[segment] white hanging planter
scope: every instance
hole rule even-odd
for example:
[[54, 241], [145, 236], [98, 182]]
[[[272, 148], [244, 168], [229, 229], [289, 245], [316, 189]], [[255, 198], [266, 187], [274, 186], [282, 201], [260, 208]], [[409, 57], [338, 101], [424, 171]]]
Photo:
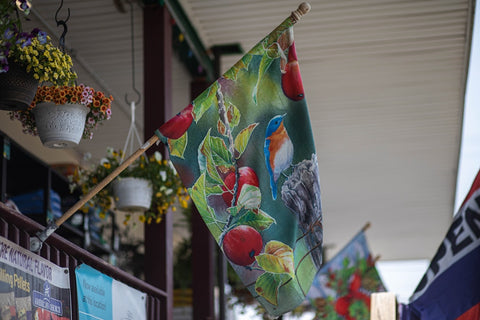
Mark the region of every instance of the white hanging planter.
[[52, 148], [71, 148], [77, 146], [81, 139], [84, 131], [85, 126], [86, 116], [89, 112], [88, 108], [80, 104], [71, 104], [59, 105], [49, 102], [41, 102], [32, 110], [34, 115], [39, 136], [44, 146]]
[[144, 211], [150, 208], [152, 197], [152, 188], [150, 182], [145, 179], [129, 177], [124, 178], [117, 178], [112, 184], [115, 200], [116, 208], [123, 211]]

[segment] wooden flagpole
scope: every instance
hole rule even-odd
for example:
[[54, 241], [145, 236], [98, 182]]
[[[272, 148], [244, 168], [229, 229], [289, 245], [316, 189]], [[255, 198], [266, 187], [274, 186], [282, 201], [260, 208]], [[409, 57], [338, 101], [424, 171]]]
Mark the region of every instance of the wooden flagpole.
[[[60, 226], [67, 220], [85, 204], [99, 192], [109, 183], [114, 179], [124, 170], [155, 143], [159, 140], [158, 136], [154, 135], [145, 142], [146, 143], [131, 155], [118, 167], [93, 188], [67, 211], [58, 219], [53, 222], [49, 223], [47, 227], [42, 231], [37, 232], [35, 236], [31, 237], [30, 242], [30, 250], [37, 253], [41, 248], [43, 242]], [[294, 24], [300, 20], [304, 15], [310, 11], [311, 7], [309, 3], [303, 1], [295, 11], [293, 11], [289, 17]]]
[[43, 242], [60, 226], [82, 207], [108, 184], [114, 179], [148, 149], [160, 139], [157, 135], [154, 135], [149, 139], [138, 149], [123, 162], [113, 171], [92, 189], [59, 218], [50, 224], [42, 231], [38, 232], [35, 236], [30, 239], [30, 250], [37, 253], [41, 248]]

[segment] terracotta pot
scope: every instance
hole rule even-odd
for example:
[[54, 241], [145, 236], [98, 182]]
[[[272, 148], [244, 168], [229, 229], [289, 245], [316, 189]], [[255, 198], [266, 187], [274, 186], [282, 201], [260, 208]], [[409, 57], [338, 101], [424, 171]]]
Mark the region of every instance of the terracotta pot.
[[36, 107], [32, 110], [34, 115], [39, 136], [44, 146], [52, 148], [71, 148], [77, 146], [81, 139], [84, 131], [85, 126], [86, 116], [89, 112], [88, 108], [80, 104], [71, 104], [59, 105], [49, 102], [43, 102], [36, 105]]
[[0, 73], [0, 110], [16, 111], [25, 110], [29, 107], [34, 98], [39, 82], [33, 78], [32, 74], [26, 72], [25, 68], [12, 61], [13, 62], [9, 62], [9, 70], [5, 73]]

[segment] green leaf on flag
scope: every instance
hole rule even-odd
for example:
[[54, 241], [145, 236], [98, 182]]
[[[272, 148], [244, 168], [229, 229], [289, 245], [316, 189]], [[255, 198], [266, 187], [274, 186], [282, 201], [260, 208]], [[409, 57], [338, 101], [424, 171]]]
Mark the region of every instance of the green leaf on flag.
[[258, 124], [259, 123], [253, 123], [239, 132], [239, 134], [235, 137], [234, 144], [235, 148], [238, 153], [236, 157], [237, 159], [241, 157], [241, 156], [245, 150], [250, 139], [252, 133]]
[[262, 56], [258, 72], [257, 81], [257, 82], [254, 88], [253, 89], [252, 98], [255, 104], [257, 104], [257, 94], [260, 83], [264, 75], [274, 60], [274, 58], [271, 58], [270, 55], [269, 50], [264, 52], [266, 53]]
[[232, 104], [228, 104], [227, 109], [227, 119], [229, 123], [230, 129], [231, 130], [233, 130], [239, 124], [241, 115], [239, 110], [236, 106]]
[[268, 272], [280, 274], [284, 273], [289, 275], [293, 278], [295, 276], [294, 269], [294, 263], [293, 252], [292, 248], [285, 244], [279, 241], [275, 240], [271, 240], [266, 244], [265, 249], [265, 253], [256, 256], [256, 260], [261, 268]]
[[210, 186], [206, 185], [205, 190], [205, 192], [207, 196], [217, 194], [222, 194], [223, 192], [222, 188], [218, 185], [216, 185]]
[[222, 183], [222, 180], [218, 172], [215, 164], [214, 159], [212, 148], [212, 142], [210, 134], [211, 130], [210, 128], [201, 144], [200, 142], [198, 155], [199, 165], [200, 169], [204, 172], [206, 171], [208, 175], [208, 178], [212, 180], [217, 183]]
[[264, 298], [270, 303], [277, 306], [278, 300], [278, 293], [279, 289], [282, 284], [290, 279], [289, 275], [282, 274], [264, 273], [257, 278], [255, 285], [255, 290], [258, 294]]
[[258, 209], [257, 213], [251, 210], [248, 211], [238, 219], [237, 224], [240, 225], [248, 225], [252, 227], [258, 231], [262, 231], [269, 228], [273, 223], [276, 223], [275, 219], [262, 210]]
[[194, 107], [192, 112], [195, 122], [198, 123], [198, 122], [206, 111], [213, 105], [217, 105], [217, 96], [216, 94], [219, 86], [216, 80], [209, 88], [201, 93], [192, 103]]
[[216, 217], [213, 209], [208, 205], [207, 201], [207, 197], [205, 185], [206, 179], [203, 172], [192, 187], [188, 189], [190, 195], [195, 204], [195, 205], [207, 226], [217, 242], [223, 230], [225, 224], [219, 221]]
[[221, 135], [226, 136], [227, 136], [227, 130], [225, 124], [219, 119], [217, 122], [217, 130]]
[[176, 139], [168, 139], [168, 145], [170, 152], [170, 156], [174, 156], [178, 157], [182, 159], [184, 158], [184, 152], [185, 152], [188, 140], [188, 132], [185, 132], [180, 138]]
[[226, 72], [224, 73], [223, 77], [227, 79], [234, 80], [236, 80], [238, 74], [240, 70], [244, 69], [248, 69], [248, 66], [253, 57], [251, 54], [247, 53], [233, 66]]
[[212, 159], [214, 164], [222, 173], [226, 173], [230, 171], [233, 167], [231, 157], [231, 153], [229, 152], [224, 140], [218, 137], [210, 136], [210, 142]]
[[253, 209], [257, 209], [260, 207], [261, 201], [261, 192], [259, 188], [255, 186], [246, 184], [244, 184], [241, 189], [238, 198], [237, 205], [241, 207], [243, 207], [248, 210]]

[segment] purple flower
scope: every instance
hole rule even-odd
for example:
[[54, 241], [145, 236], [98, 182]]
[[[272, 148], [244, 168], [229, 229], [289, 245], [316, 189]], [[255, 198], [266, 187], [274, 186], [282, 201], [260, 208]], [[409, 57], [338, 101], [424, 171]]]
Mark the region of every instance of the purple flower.
[[33, 41], [29, 38], [23, 43], [22, 43], [21, 47], [24, 48], [27, 46], [30, 46], [31, 45], [31, 41]]
[[45, 44], [47, 41], [47, 36], [46, 32], [42, 31], [39, 31], [37, 37], [39, 41], [41, 44]]
[[95, 123], [95, 119], [91, 117], [88, 118], [88, 123], [90, 124], [94, 124]]
[[14, 30], [12, 30], [9, 28], [7, 28], [4, 33], [4, 38], [7, 40], [11, 39], [14, 35], [15, 34]]

